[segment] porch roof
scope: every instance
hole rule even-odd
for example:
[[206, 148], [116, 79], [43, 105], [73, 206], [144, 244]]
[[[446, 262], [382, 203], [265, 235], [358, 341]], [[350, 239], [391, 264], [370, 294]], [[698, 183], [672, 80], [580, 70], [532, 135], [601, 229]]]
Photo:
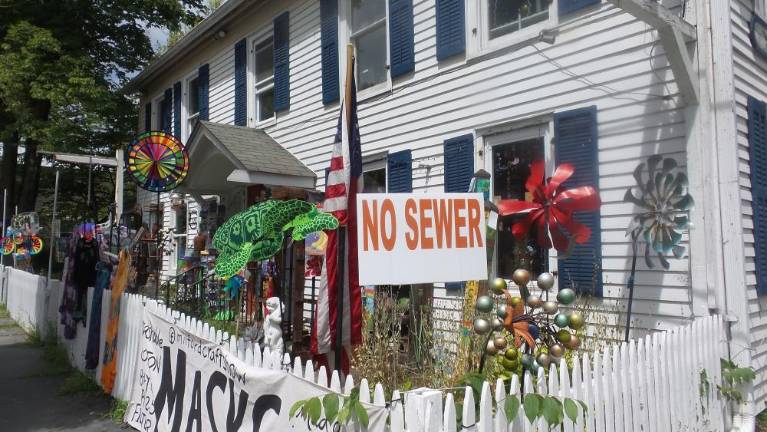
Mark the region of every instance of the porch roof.
[[198, 120], [187, 143], [190, 162], [190, 173], [181, 188], [190, 193], [216, 193], [232, 187], [233, 183], [242, 185], [259, 184], [274, 186], [284, 186], [314, 189], [317, 175], [265, 132], [259, 129], [222, 124]]

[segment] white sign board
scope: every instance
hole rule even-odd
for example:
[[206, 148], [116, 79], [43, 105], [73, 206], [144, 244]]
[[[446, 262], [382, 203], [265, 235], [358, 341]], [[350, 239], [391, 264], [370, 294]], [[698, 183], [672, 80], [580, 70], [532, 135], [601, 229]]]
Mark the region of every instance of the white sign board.
[[359, 285], [408, 284], [487, 279], [484, 199], [481, 193], [436, 193], [400, 194], [357, 194], [357, 244], [359, 260]]
[[[125, 353], [125, 355], [138, 355], [138, 367], [125, 420], [131, 426], [143, 432], [190, 431], [246, 431], [250, 432], [281, 431], [336, 431], [344, 429], [336, 422], [329, 424], [323, 417], [317, 427], [309, 427], [305, 419], [289, 417], [289, 410], [295, 402], [330, 393], [328, 389], [282, 370], [269, 370], [248, 365], [220, 345], [190, 333], [173, 323], [145, 309], [143, 316], [141, 353]], [[370, 430], [384, 430], [387, 414], [386, 408], [365, 404], [370, 420]]]

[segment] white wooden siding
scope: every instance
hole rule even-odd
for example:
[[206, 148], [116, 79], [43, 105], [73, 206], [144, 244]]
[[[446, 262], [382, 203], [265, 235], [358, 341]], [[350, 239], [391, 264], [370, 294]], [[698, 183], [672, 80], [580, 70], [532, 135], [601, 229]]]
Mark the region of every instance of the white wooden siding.
[[745, 264], [748, 289], [748, 307], [751, 324], [752, 363], [757, 372], [757, 379], [755, 387], [756, 407], [762, 407], [767, 397], [767, 361], [767, 313], [767, 297], [757, 295], [754, 256], [754, 243], [751, 198], [750, 167], [749, 162], [747, 97], [752, 96], [763, 101], [767, 101], [767, 62], [756, 56], [749, 38], [749, 27], [754, 8], [754, 0], [732, 0], [731, 5], [731, 20], [733, 36], [733, 67], [735, 78], [737, 126], [737, 148], [739, 159], [740, 183], [746, 260]]
[[[363, 154], [411, 149], [413, 153], [413, 186], [415, 191], [442, 191], [444, 180], [442, 150], [443, 140], [491, 126], [591, 105], [598, 106], [600, 191], [604, 201], [602, 226], [604, 281], [604, 298], [594, 305], [604, 321], [617, 331], [625, 319], [624, 310], [631, 245], [624, 234], [634, 208], [621, 200], [625, 189], [634, 183], [632, 173], [637, 164], [654, 153], [676, 158], [682, 167], [686, 165], [684, 113], [676, 85], [656, 33], [646, 25], [606, 3], [561, 23], [555, 44], [538, 43], [465, 61], [436, 62], [434, 1], [426, 0], [414, 1], [416, 66], [413, 74], [394, 81], [393, 89], [358, 101]], [[290, 11], [290, 41], [291, 107], [289, 113], [278, 113], [276, 121], [265, 130], [318, 174], [320, 188], [329, 159], [339, 105], [322, 106], [319, 19], [319, 1], [293, 1]], [[652, 330], [670, 328], [691, 317], [689, 259], [673, 261], [670, 272], [649, 271], [639, 259], [634, 312], [635, 337]], [[233, 122], [233, 47], [228, 45], [215, 58], [195, 60], [211, 63], [211, 120], [226, 123]], [[248, 29], [238, 31], [245, 35], [261, 32], [273, 17], [260, 15], [247, 20]], [[449, 296], [443, 289], [435, 289], [435, 297]]]

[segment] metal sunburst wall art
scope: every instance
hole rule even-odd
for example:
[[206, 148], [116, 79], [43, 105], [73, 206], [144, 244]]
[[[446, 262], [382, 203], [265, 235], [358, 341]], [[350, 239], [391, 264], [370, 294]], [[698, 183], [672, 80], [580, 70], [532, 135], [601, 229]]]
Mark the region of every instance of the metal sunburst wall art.
[[[634, 170], [635, 186], [629, 187], [624, 197], [624, 201], [635, 204], [638, 208], [627, 231], [632, 241], [632, 262], [631, 271], [628, 281], [629, 296], [625, 334], [625, 340], [628, 342], [637, 259], [640, 246], [644, 248], [644, 259], [648, 268], [655, 268], [654, 257], [658, 260], [663, 268], [667, 270], [671, 267], [666, 255], [670, 254], [676, 259], [682, 258], [687, 249], [681, 244], [684, 232], [690, 229], [689, 212], [693, 207], [694, 201], [688, 190], [688, 179], [685, 173], [681, 172], [675, 159], [654, 155], [647, 159], [647, 163], [642, 163]], [[648, 176], [645, 181], [645, 168]]]

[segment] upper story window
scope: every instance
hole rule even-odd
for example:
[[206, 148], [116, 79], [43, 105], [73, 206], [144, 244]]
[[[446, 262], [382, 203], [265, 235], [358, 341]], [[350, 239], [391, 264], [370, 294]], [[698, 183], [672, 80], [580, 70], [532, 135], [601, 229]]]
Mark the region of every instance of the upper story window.
[[166, 114], [165, 114], [170, 107], [168, 107], [165, 100], [164, 95], [160, 95], [154, 102], [153, 118], [153, 126], [152, 124], [154, 130], [166, 130], [169, 126], [166, 121]]
[[253, 48], [255, 63], [255, 98], [256, 116], [257, 122], [263, 122], [274, 118], [274, 41], [272, 35], [266, 38], [256, 41]]
[[186, 90], [186, 111], [187, 115], [186, 128], [183, 134], [186, 140], [191, 133], [195, 122], [199, 116], [199, 80], [198, 75], [187, 79]]
[[488, 33], [489, 39], [494, 39], [526, 28], [549, 19], [549, 0], [486, 0], [487, 5], [488, 27]]
[[387, 50], [387, 19], [386, 0], [351, 0], [351, 43], [355, 46], [357, 67], [357, 90], [363, 90], [387, 82], [388, 77], [387, 62], [388, 57]]
[[387, 193], [387, 154], [380, 154], [369, 155], [363, 158], [363, 193]]

